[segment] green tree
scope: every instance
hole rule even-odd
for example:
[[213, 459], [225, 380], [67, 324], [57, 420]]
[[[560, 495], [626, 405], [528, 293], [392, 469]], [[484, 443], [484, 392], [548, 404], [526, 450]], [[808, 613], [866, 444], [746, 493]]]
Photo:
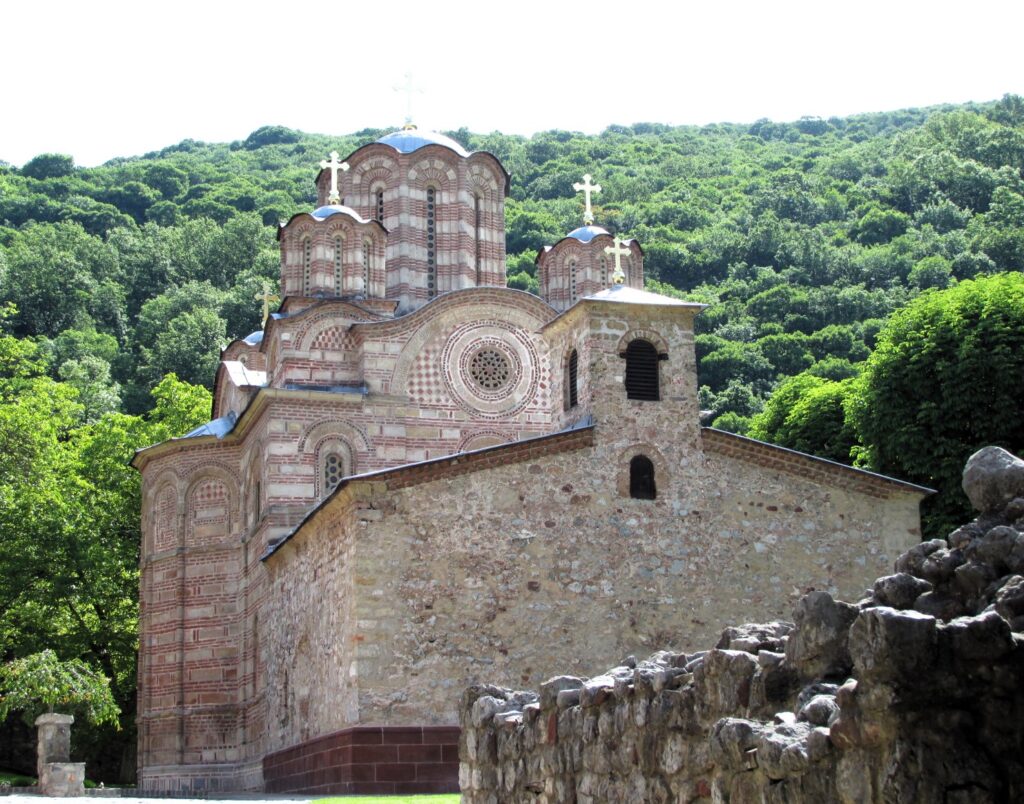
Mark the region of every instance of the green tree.
[[58, 178], [69, 175], [74, 171], [74, 164], [73, 159], [70, 155], [49, 153], [36, 156], [24, 165], [21, 170], [22, 175], [36, 179]]
[[0, 721], [5, 720], [13, 710], [21, 710], [30, 724], [40, 714], [57, 710], [66, 714], [80, 710], [93, 724], [110, 723], [117, 727], [120, 711], [110, 691], [109, 680], [78, 659], [60, 661], [52, 650], [47, 650], [0, 665]]
[[859, 392], [854, 396], [850, 410], [859, 436], [866, 449], [863, 459], [871, 468], [938, 489], [938, 495], [924, 502], [925, 533], [936, 537], [970, 516], [969, 506], [960, 486], [961, 471], [968, 457], [982, 446], [994, 444], [1018, 453], [1024, 448], [1024, 419], [1020, 415], [1020, 379], [1024, 374], [1024, 274], [1009, 273], [963, 282], [948, 290], [927, 292], [893, 315], [879, 336], [877, 348], [867, 362]]

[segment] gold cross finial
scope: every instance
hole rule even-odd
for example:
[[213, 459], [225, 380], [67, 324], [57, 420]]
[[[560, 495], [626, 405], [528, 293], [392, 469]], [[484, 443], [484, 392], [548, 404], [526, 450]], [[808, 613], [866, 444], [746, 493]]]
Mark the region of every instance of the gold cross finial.
[[596, 184], [591, 184], [591, 175], [586, 173], [583, 177], [583, 183], [578, 182], [573, 184], [574, 190], [578, 192], [582, 191], [585, 196], [585, 201], [584, 224], [589, 225], [593, 224], [594, 220], [591, 204], [591, 197], [592, 193], [600, 193], [602, 189], [600, 185]]
[[614, 284], [621, 285], [625, 283], [626, 278], [621, 266], [621, 257], [627, 255], [631, 254], [631, 249], [623, 247], [626, 242], [617, 236], [613, 240], [614, 245], [605, 247], [604, 251], [609, 254], [613, 255], [615, 260], [615, 267], [612, 279]]
[[329, 153], [330, 161], [322, 160], [319, 167], [331, 170], [331, 188], [328, 200], [328, 204], [341, 204], [340, 195], [338, 191], [338, 175], [339, 171], [346, 171], [350, 168], [347, 162], [338, 162], [339, 155], [337, 151], [333, 151]]
[[254, 299], [263, 303], [261, 325], [265, 327], [269, 314], [269, 306], [272, 301], [281, 301], [279, 296], [270, 292], [270, 281], [264, 280], [262, 284], [262, 292], [257, 294]]
[[405, 93], [406, 97], [406, 112], [404, 129], [414, 129], [412, 110], [413, 96], [414, 94], [423, 92], [423, 90], [415, 86], [413, 80], [413, 76], [411, 72], [405, 72], [405, 84], [392, 87], [395, 92]]

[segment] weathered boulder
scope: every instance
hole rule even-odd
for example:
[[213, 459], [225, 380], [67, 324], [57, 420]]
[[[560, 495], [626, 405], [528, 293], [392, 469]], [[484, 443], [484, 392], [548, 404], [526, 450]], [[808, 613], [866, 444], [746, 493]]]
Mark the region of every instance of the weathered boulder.
[[859, 610], [856, 606], [835, 600], [826, 592], [816, 591], [805, 595], [797, 605], [794, 615], [796, 627], [787, 642], [785, 653], [787, 662], [794, 667], [806, 678], [830, 677], [846, 677], [853, 664], [847, 645], [847, 633], [851, 623], [856, 619]]
[[904, 572], [900, 572], [893, 575], [885, 576], [876, 580], [873, 587], [873, 598], [880, 605], [898, 609], [904, 609], [911, 608], [919, 596], [932, 590], [932, 583]]
[[964, 470], [962, 484], [964, 490], [973, 507], [981, 513], [992, 513], [1001, 511], [1015, 498], [1024, 496], [1024, 461], [1001, 447], [989, 446], [976, 451], [969, 459]]

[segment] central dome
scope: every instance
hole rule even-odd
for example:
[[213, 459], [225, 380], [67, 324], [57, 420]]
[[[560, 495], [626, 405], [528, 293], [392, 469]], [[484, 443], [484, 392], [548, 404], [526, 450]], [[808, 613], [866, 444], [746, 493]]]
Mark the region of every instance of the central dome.
[[442, 134], [429, 131], [422, 131], [414, 128], [400, 130], [381, 137], [375, 142], [391, 146], [400, 153], [407, 154], [429, 145], [439, 145], [449, 148], [462, 157], [466, 157], [470, 155], [458, 142]]

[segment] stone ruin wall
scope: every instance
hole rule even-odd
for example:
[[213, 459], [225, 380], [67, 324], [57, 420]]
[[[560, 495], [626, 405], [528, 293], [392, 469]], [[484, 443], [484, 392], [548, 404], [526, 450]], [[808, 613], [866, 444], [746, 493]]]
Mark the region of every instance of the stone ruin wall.
[[993, 446], [974, 454], [964, 472], [964, 488], [980, 516], [944, 538], [920, 543], [896, 559], [895, 573], [878, 579], [863, 599], [851, 605], [818, 590], [802, 597], [791, 621], [727, 627], [713, 649], [691, 653], [661, 651], [638, 663], [632, 656], [597, 678], [555, 677], [540, 686], [539, 694], [479, 684], [466, 690], [461, 701], [460, 783], [465, 804], [500, 802], [842, 802], [995, 802], [1024, 800], [1024, 756], [1020, 751], [1024, 710], [1024, 462]]

